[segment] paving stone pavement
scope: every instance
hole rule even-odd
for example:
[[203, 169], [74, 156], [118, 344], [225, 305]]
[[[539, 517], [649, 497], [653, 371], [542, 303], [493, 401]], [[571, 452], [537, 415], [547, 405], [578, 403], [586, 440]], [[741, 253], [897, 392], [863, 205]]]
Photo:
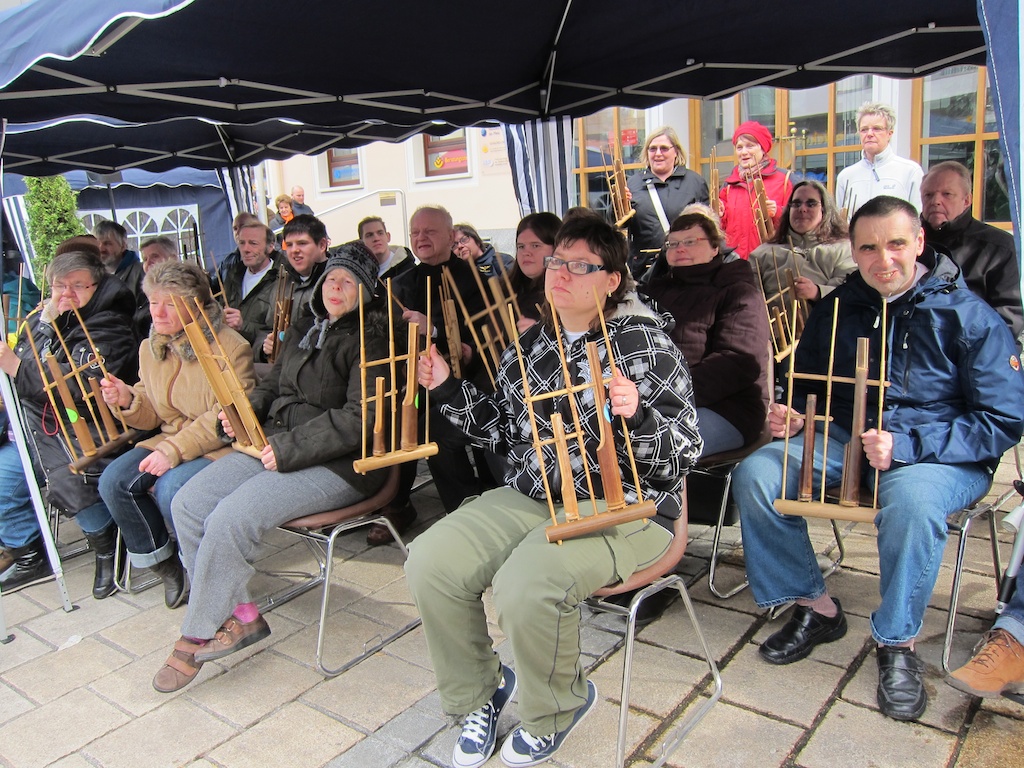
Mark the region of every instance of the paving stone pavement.
[[[0, 765], [12, 767], [158, 766], [233, 767], [280, 765], [290, 768], [427, 768], [447, 765], [459, 728], [441, 710], [421, 629], [416, 629], [341, 676], [326, 680], [313, 665], [320, 606], [317, 590], [277, 606], [267, 615], [273, 634], [261, 644], [204, 666], [195, 682], [173, 695], [155, 693], [149, 682], [175, 641], [183, 611], [167, 611], [158, 588], [95, 601], [90, 596], [92, 559], [87, 553], [64, 562], [69, 592], [77, 609], [65, 614], [52, 580], [2, 597], [3, 616], [14, 640], [0, 646]], [[950, 545], [919, 643], [928, 671], [929, 710], [919, 723], [896, 723], [879, 714], [875, 700], [876, 670], [867, 621], [877, 595], [877, 562], [871, 526], [852, 526], [847, 533], [847, 561], [828, 583], [849, 613], [850, 631], [843, 640], [817, 649], [809, 659], [783, 669], [766, 665], [756, 656], [757, 645], [786, 618], [770, 621], [753, 603], [748, 589], [727, 601], [713, 597], [706, 583], [712, 528], [693, 524], [683, 568], [696, 613], [725, 681], [722, 699], [668, 760], [668, 766], [830, 768], [915, 765], [954, 768], [1024, 764], [1024, 707], [1004, 698], [983, 703], [943, 684], [940, 659], [955, 548]], [[681, 604], [677, 601], [661, 619], [638, 633], [627, 734], [629, 765], [650, 766], [676, 723], [710, 694], [710, 677]], [[327, 666], [335, 665], [416, 616], [404, 580], [399, 547], [367, 548], [363, 529], [339, 538], [339, 557], [353, 558], [336, 568], [328, 614]], [[551, 763], [558, 768], [602, 768], [613, 765], [622, 667], [622, 619], [585, 610], [581, 644], [599, 692], [599, 705]], [[987, 525], [980, 519], [970, 537], [952, 664], [961, 663], [993, 618], [994, 586]], [[253, 593], [268, 595], [316, 567], [305, 544], [287, 533], [269, 534], [258, 559]], [[734, 549], [719, 573], [723, 584], [739, 583], [743, 574], [737, 527], [723, 537]], [[442, 513], [435, 490], [428, 485], [413, 496], [421, 515], [413, 536]], [[834, 548], [827, 522], [811, 522], [815, 543]], [[81, 536], [73, 522], [61, 527], [61, 547], [69, 547]], [[993, 494], [1007, 489], [1015, 471], [1003, 464]], [[507, 661], [508, 648], [490, 610], [492, 635]], [[501, 717], [501, 736], [516, 725], [515, 704]], [[1000, 533], [1005, 558], [1010, 537]], [[496, 755], [486, 765], [501, 765]]]

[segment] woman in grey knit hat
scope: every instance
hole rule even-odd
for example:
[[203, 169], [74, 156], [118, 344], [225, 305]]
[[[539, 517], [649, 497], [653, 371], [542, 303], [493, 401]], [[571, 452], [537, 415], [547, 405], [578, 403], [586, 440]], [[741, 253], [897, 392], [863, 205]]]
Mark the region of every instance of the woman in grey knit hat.
[[[362, 455], [363, 416], [361, 404], [360, 337], [365, 340], [367, 358], [380, 359], [387, 354], [387, 315], [383, 298], [375, 298], [377, 263], [363, 248], [343, 247], [331, 256], [309, 302], [313, 315], [301, 318], [287, 330], [277, 362], [251, 395], [252, 406], [269, 440], [259, 459], [238, 451], [204, 469], [183, 487], [173, 500], [172, 513], [184, 563], [191, 581], [191, 595], [180, 639], [152, 682], [158, 692], [179, 690], [193, 679], [204, 662], [220, 658], [268, 637], [270, 628], [250, 596], [247, 585], [254, 571], [249, 562], [265, 532], [292, 519], [350, 505], [378, 491], [387, 473], [356, 474], [351, 463]], [[359, 296], [364, 300], [365, 329], [360, 335]], [[232, 429], [222, 414], [221, 425], [230, 440]], [[367, 435], [372, 429], [373, 409], [367, 411]]]

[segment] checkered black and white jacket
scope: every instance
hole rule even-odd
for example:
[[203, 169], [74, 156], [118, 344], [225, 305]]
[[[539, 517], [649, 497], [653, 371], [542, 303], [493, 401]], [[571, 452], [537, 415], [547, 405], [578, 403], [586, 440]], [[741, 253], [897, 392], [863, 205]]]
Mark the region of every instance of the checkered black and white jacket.
[[[627, 424], [644, 498], [655, 501], [660, 515], [675, 520], [679, 515], [681, 482], [702, 451], [689, 369], [665, 329], [667, 321], [636, 300], [618, 307], [607, 321], [616, 366], [638, 387], [641, 406]], [[522, 371], [525, 367], [531, 397], [567, 387], [553, 331], [540, 322], [521, 335], [522, 367], [513, 344], [503, 353], [495, 394], [484, 394], [471, 383], [450, 378], [430, 393], [442, 415], [467, 435], [473, 443], [508, 459], [505, 483], [531, 498], [546, 499], [544, 486], [524, 394]], [[572, 385], [591, 380], [585, 344], [596, 340], [605, 378], [611, 375], [603, 333], [593, 331], [570, 343], [562, 337]], [[596, 452], [599, 441], [597, 415], [592, 389], [576, 393], [578, 413], [588, 438], [585, 453], [598, 498], [603, 496]], [[558, 410], [568, 430], [572, 428], [573, 417], [567, 394], [534, 402], [537, 430], [542, 440], [552, 437], [551, 414]], [[627, 504], [638, 502], [638, 494], [622, 435], [622, 420], [615, 416], [612, 421]], [[578, 498], [589, 498], [580, 449], [575, 439], [568, 446]], [[554, 445], [543, 447], [543, 461], [552, 494], [557, 496], [561, 489]]]

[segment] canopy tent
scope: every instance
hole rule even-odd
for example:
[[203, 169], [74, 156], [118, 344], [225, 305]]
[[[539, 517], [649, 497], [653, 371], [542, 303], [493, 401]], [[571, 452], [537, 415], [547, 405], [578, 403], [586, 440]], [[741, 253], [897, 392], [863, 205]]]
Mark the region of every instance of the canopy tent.
[[[252, 0], [37, 0], [0, 14], [6, 42], [0, 54], [0, 116], [17, 124], [91, 113], [147, 125], [187, 115], [238, 125], [283, 118], [315, 126], [333, 126], [346, 135], [366, 123], [416, 131], [436, 121], [464, 126], [486, 121], [508, 123], [588, 114], [609, 106], [644, 108], [678, 97], [720, 98], [756, 85], [806, 89], [859, 72], [913, 78], [953, 64], [984, 64], [987, 50], [1001, 110], [1001, 132], [1014, 179], [1019, 173], [1019, 117], [1005, 107], [1019, 97], [1019, 10], [1012, 0], [958, 0], [937, 4], [876, 0], [815, 6], [790, 0], [758, 7], [679, 0], [639, 0], [627, 6], [607, 0], [521, 0], [512, 6], [493, 0], [447, 0], [443, 3], [380, 3]], [[477, 29], [451, 44], [452, 29]]]

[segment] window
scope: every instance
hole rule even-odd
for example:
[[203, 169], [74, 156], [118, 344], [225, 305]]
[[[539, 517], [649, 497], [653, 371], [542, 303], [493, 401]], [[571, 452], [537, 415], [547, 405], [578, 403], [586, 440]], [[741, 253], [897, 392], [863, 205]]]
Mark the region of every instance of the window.
[[603, 110], [590, 117], [579, 120], [574, 137], [574, 149], [578, 159], [576, 173], [578, 199], [586, 206], [601, 213], [610, 221], [613, 217], [608, 178], [613, 170], [613, 147], [621, 151], [622, 162], [627, 175], [633, 170], [643, 167], [642, 149], [647, 137], [644, 111], [624, 108], [613, 108]]
[[436, 137], [424, 134], [423, 142], [424, 178], [434, 178], [469, 174], [467, 139], [466, 129], [460, 129], [443, 137]]
[[352, 188], [362, 186], [358, 149], [330, 149], [326, 154], [328, 177], [328, 185], [330, 189]]

